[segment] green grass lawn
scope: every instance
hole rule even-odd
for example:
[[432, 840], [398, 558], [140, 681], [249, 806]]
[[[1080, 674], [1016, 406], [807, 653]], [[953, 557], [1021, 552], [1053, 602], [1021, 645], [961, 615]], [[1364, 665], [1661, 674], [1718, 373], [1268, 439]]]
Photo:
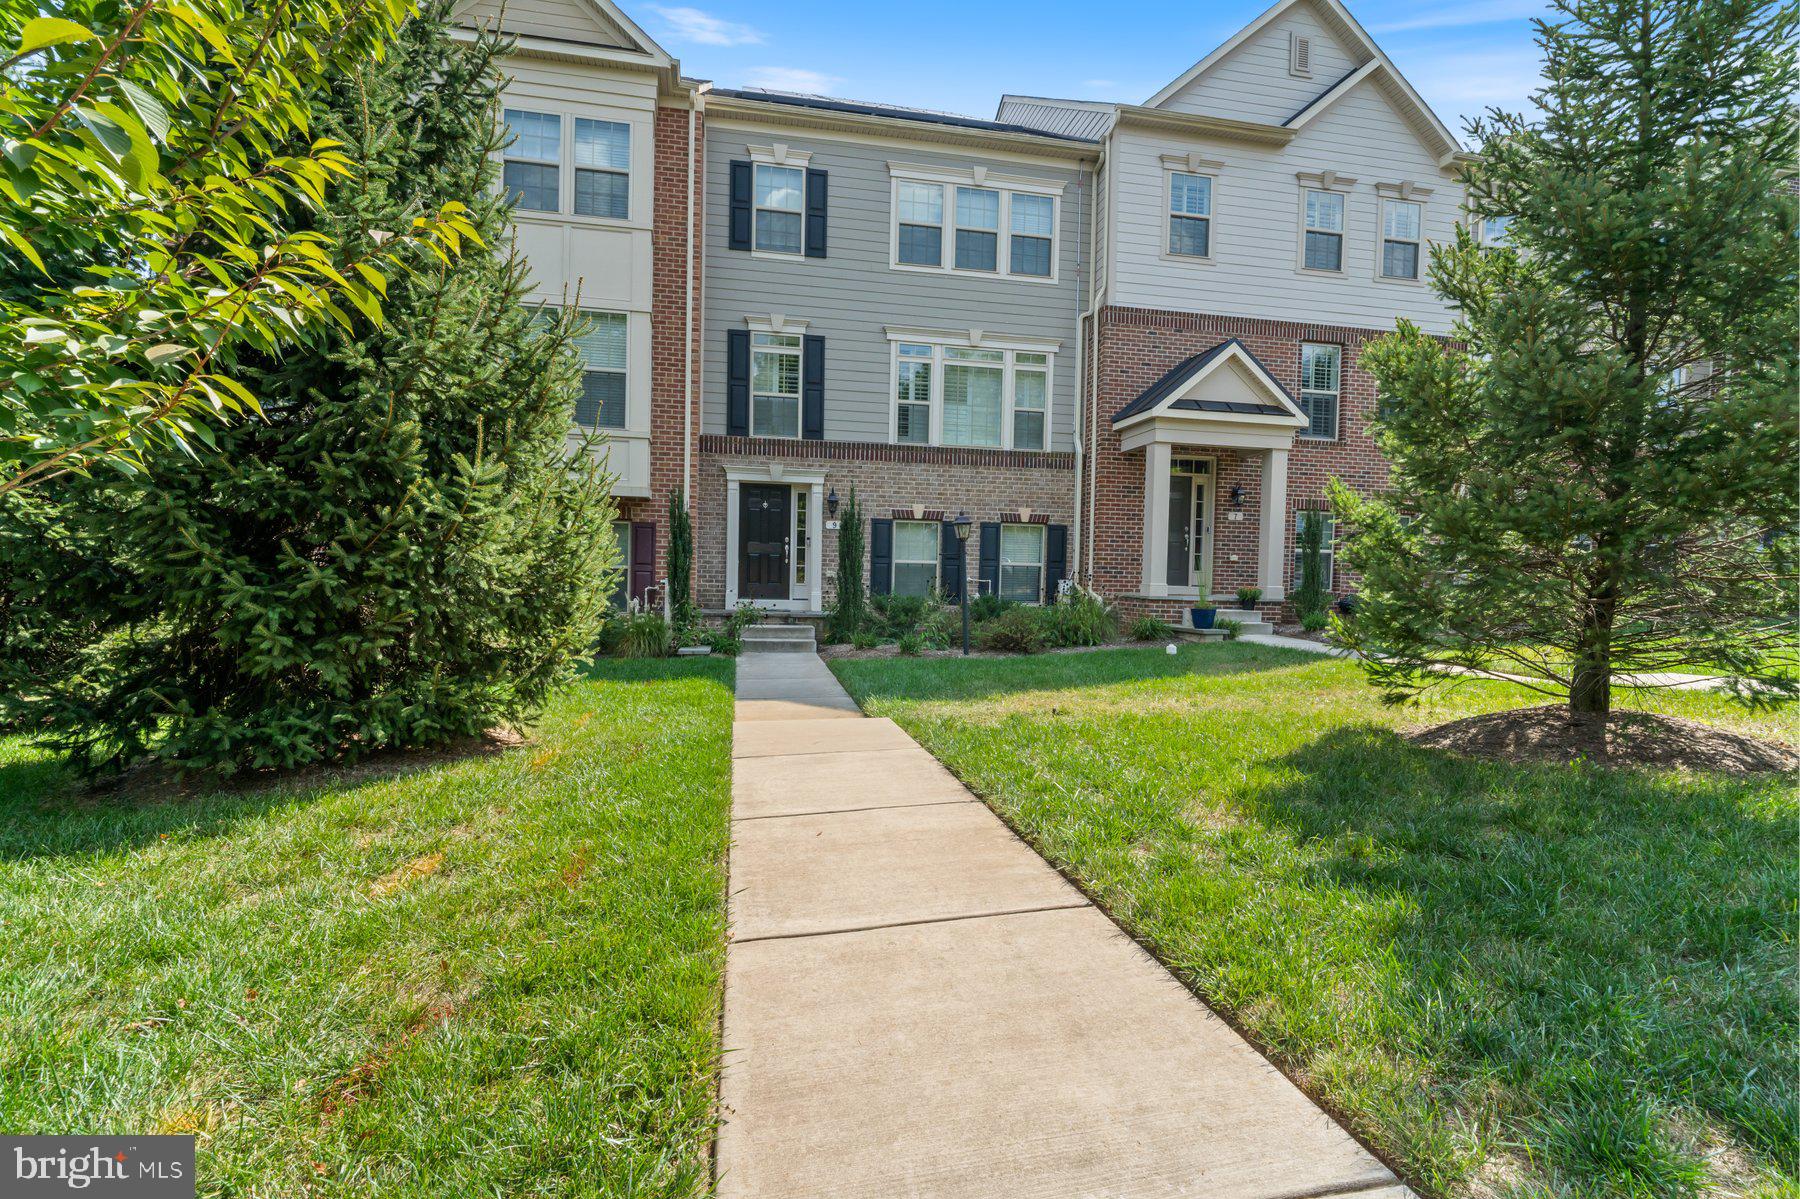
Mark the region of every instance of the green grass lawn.
[[[869, 713], [894, 717], [1429, 1196], [1796, 1195], [1796, 803], [1792, 780], [1480, 763], [1412, 746], [1405, 729], [1543, 701], [1512, 685], [1474, 680], [1418, 709], [1385, 709], [1351, 662], [1238, 644], [975, 661], [865, 660], [832, 664]], [[1713, 695], [1665, 692], [1624, 702], [1793, 741], [1791, 721], [1740, 713]]]
[[0, 1127], [10, 1132], [198, 1132], [200, 1195], [683, 1196], [707, 1193], [724, 946], [732, 699], [730, 662], [607, 663], [561, 694], [523, 748], [265, 788], [178, 796], [85, 795], [54, 762], [14, 741], [0, 740]]

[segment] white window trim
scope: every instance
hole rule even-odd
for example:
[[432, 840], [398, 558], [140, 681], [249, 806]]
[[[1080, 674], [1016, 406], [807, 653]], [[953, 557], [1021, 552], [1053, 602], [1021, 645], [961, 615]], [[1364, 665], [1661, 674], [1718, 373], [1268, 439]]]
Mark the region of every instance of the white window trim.
[[[1164, 154], [1159, 157], [1163, 167], [1161, 200], [1160, 256], [1164, 261], [1199, 265], [1214, 265], [1217, 259], [1219, 180], [1224, 162], [1206, 158], [1195, 152], [1185, 154]], [[1171, 206], [1172, 182], [1176, 174], [1200, 176], [1209, 179], [1209, 210], [1205, 219], [1208, 224], [1208, 253], [1203, 256], [1174, 253], [1171, 247], [1174, 213]]]
[[[1043, 354], [1047, 360], [1043, 366], [1028, 365], [1022, 369], [1045, 372], [1044, 437], [1042, 447], [1024, 447], [1019, 452], [1048, 453], [1053, 447], [1056, 355], [1061, 343], [1054, 339], [996, 336], [979, 329], [953, 331], [888, 327], [886, 332], [890, 345], [890, 363], [885, 390], [889, 419], [889, 443], [898, 446], [923, 446], [983, 450], [1014, 450], [1015, 396], [1017, 353]], [[943, 392], [947, 362], [943, 350], [949, 347], [1004, 351], [1002, 391], [1001, 445], [995, 446], [968, 445], [943, 441]], [[899, 367], [903, 360], [898, 349], [903, 344], [931, 345], [934, 354], [928, 359], [921, 356], [905, 360], [931, 363], [929, 436], [927, 442], [900, 442], [898, 432], [898, 401], [896, 391]]]
[[[1426, 236], [1429, 208], [1428, 200], [1434, 189], [1408, 181], [1396, 183], [1376, 183], [1375, 188], [1378, 197], [1375, 216], [1375, 242], [1373, 258], [1373, 277], [1379, 283], [1391, 285], [1420, 287], [1426, 283], [1428, 272], [1428, 244]], [[1416, 276], [1411, 278], [1390, 276], [1383, 273], [1385, 257], [1385, 243], [1389, 240], [1385, 235], [1385, 207], [1390, 199], [1419, 205], [1420, 222]]]
[[[806, 165], [811, 155], [800, 155], [790, 152], [786, 160], [781, 162], [753, 158], [752, 166], [751, 209], [751, 256], [779, 261], [790, 262], [805, 259], [806, 217]], [[770, 208], [757, 203], [756, 170], [762, 166], [799, 170], [802, 174], [801, 205], [798, 210]], [[763, 248], [756, 244], [756, 214], [761, 211], [777, 212], [787, 215], [797, 215], [800, 219], [800, 248], [796, 251], [785, 251]]]
[[[502, 96], [499, 119], [504, 127], [506, 109], [558, 117], [561, 161], [555, 164], [512, 155], [510, 146], [496, 152], [495, 159], [500, 165], [502, 178], [498, 182], [498, 192], [505, 194], [504, 165], [508, 160], [558, 166], [558, 206], [557, 210], [515, 209], [512, 215], [514, 221], [552, 222], [610, 228], [648, 228], [651, 223], [638, 215], [641, 208], [638, 184], [640, 144], [643, 140], [641, 123], [622, 113], [582, 109], [533, 97]], [[577, 118], [626, 125], [628, 133], [627, 204], [627, 217], [617, 218], [574, 212], [575, 171], [574, 152], [575, 122]]]
[[[750, 350], [750, 397], [749, 436], [783, 439], [799, 438], [804, 430], [805, 379], [804, 374], [804, 323], [797, 328], [790, 323], [778, 331], [770, 329], [756, 329], [754, 322], [746, 322], [751, 324], [753, 335]], [[793, 434], [758, 432], [756, 425], [756, 400], [759, 393], [755, 389], [756, 355], [761, 354], [777, 354], [794, 358], [796, 389], [794, 395], [795, 427]], [[796, 338], [799, 344], [794, 347], [759, 347], [754, 344], [754, 333]]]
[[[1319, 172], [1295, 172], [1299, 188], [1296, 269], [1301, 274], [1319, 277], [1340, 278], [1347, 276], [1350, 256], [1349, 230], [1351, 215], [1350, 196], [1358, 180], [1331, 170]], [[1310, 228], [1307, 223], [1307, 194], [1314, 191], [1339, 194], [1344, 197], [1343, 228], [1338, 231], [1341, 247], [1340, 266], [1335, 272], [1306, 266], [1306, 235]]]
[[1009, 527], [1030, 528], [1038, 530], [1038, 542], [1039, 554], [1035, 567], [1037, 571], [1037, 584], [1035, 598], [1029, 601], [1014, 601], [1042, 606], [1044, 598], [1048, 551], [1047, 524], [1023, 521], [1000, 522], [1000, 534], [996, 570], [996, 594], [1005, 599], [1006, 568], [1009, 564], [1004, 556], [1005, 530]]
[[[955, 275], [964, 277], [1002, 279], [1031, 284], [1054, 284], [1059, 281], [1061, 244], [1062, 197], [1067, 185], [1061, 182], [996, 173], [980, 165], [965, 169], [933, 167], [889, 162], [890, 186], [890, 270]], [[943, 187], [940, 262], [937, 266], [899, 261], [899, 188], [902, 181], [936, 185]], [[996, 191], [1000, 199], [996, 233], [996, 270], [959, 268], [955, 266], [956, 186]], [[1015, 193], [1050, 197], [1053, 202], [1050, 243], [1050, 272], [1047, 276], [1012, 272], [1012, 197]]]
[[[934, 531], [934, 554], [928, 561], [933, 570], [933, 581], [927, 595], [936, 594], [942, 589], [941, 523], [921, 519], [896, 517], [893, 521], [893, 551], [890, 561], [890, 569], [896, 568], [902, 564], [911, 565], [927, 564], [926, 560], [900, 559], [898, 555], [899, 539], [899, 525], [904, 524], [930, 525]], [[890, 574], [890, 592], [897, 595], [901, 593], [893, 591], [892, 578]]]
[[[1326, 342], [1302, 342], [1300, 347], [1301, 385], [1294, 394], [1308, 423], [1295, 431], [1296, 439], [1321, 444], [1330, 444], [1342, 440], [1343, 422], [1343, 400], [1346, 365], [1344, 347], [1338, 343]], [[1305, 352], [1308, 346], [1338, 349], [1338, 377], [1335, 397], [1333, 429], [1330, 436], [1321, 436], [1311, 433], [1311, 417], [1304, 400], [1306, 393], [1319, 390], [1305, 386], [1304, 368]]]

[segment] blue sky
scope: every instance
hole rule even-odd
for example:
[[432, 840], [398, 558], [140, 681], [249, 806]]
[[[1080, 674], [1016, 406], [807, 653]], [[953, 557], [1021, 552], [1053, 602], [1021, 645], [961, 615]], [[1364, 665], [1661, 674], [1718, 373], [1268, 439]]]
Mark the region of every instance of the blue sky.
[[[1067, 0], [912, 0], [900, 21], [885, 6], [812, 0], [774, 4], [749, 0], [624, 0], [625, 9], [682, 62], [684, 72], [725, 86], [764, 86], [919, 106], [990, 118], [1002, 92], [1141, 102], [1259, 14], [1272, 0], [1131, 0], [1097, 4]], [[1537, 76], [1537, 55], [1528, 18], [1546, 11], [1540, 0], [1469, 0], [1456, 4], [1426, 0], [1348, 0], [1350, 8], [1444, 121], [1460, 134], [1464, 117], [1478, 114], [1490, 103], [1521, 110]]]

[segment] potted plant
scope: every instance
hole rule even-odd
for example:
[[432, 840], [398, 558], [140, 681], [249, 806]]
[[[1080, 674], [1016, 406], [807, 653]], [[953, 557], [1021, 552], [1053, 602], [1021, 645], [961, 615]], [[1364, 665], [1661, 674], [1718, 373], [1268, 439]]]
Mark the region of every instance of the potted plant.
[[1211, 607], [1195, 607], [1190, 609], [1190, 613], [1193, 629], [1213, 629], [1218, 609]]
[[1236, 595], [1241, 609], [1248, 611], [1255, 611], [1261, 599], [1262, 593], [1261, 588], [1247, 587], [1237, 589]]

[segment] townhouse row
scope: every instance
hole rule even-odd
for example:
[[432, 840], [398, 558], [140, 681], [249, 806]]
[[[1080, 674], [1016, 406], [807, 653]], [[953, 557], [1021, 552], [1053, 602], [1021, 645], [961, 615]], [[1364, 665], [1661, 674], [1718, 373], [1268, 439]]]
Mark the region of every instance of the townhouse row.
[[[876, 593], [985, 592], [1041, 603], [1069, 579], [1139, 612], [1177, 619], [1187, 607], [1255, 586], [1278, 608], [1295, 575], [1294, 531], [1334, 477], [1365, 491], [1383, 486], [1387, 472], [1368, 427], [1377, 397], [1357, 362], [1361, 344], [1404, 319], [1446, 333], [1451, 315], [1425, 282], [1432, 244], [1449, 240], [1464, 214], [1457, 142], [1338, 0], [1282, 0], [1142, 105], [1006, 95], [993, 121], [813, 96], [716, 88], [692, 78], [619, 6], [593, 0], [474, 0], [458, 16], [470, 30], [494, 22], [516, 38], [503, 116], [513, 135], [500, 167], [537, 301], [583, 310], [585, 381], [576, 422], [607, 432], [630, 595], [642, 596], [666, 578], [668, 495], [690, 496], [697, 547], [695, 596], [711, 610], [746, 601], [806, 615], [831, 602], [838, 525], [853, 492], [867, 521], [868, 585]], [[980, 525], [966, 562], [950, 523], [962, 514]], [[1348, 572], [1332, 569], [1332, 590], [1353, 589]]]

